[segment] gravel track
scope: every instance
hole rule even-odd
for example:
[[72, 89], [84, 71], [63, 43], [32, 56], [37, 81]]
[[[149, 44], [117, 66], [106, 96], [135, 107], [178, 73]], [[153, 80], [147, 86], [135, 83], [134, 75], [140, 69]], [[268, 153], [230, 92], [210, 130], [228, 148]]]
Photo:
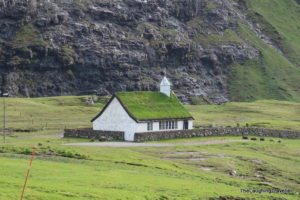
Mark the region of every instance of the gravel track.
[[236, 142], [245, 142], [248, 140], [213, 140], [209, 141], [189, 142], [168, 143], [144, 143], [124, 142], [99, 142], [79, 143], [70, 143], [64, 144], [62, 145], [73, 146], [87, 146], [106, 147], [155, 147], [174, 146], [181, 145], [188, 146], [203, 145], [220, 144]]

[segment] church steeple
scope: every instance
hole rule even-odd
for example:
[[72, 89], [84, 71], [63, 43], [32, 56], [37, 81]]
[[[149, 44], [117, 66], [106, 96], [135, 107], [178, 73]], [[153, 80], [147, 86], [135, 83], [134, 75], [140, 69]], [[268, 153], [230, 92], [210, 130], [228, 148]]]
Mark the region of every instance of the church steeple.
[[169, 98], [171, 94], [171, 84], [167, 78], [166, 77], [165, 75], [164, 78], [162, 80], [160, 84], [160, 92], [166, 94]]

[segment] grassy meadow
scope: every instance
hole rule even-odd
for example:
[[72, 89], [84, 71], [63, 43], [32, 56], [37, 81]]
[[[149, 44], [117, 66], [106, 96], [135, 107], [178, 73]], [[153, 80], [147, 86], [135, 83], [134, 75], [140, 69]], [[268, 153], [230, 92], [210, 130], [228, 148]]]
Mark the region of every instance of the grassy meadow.
[[246, 124], [252, 127], [256, 127], [276, 129], [291, 130], [300, 130], [300, 103], [294, 102], [281, 101], [269, 100], [259, 100], [259, 101], [244, 103], [246, 102], [232, 102], [221, 105], [194, 105], [196, 106], [187, 105], [186, 107], [191, 113], [195, 118], [195, 124], [197, 125], [206, 126], [210, 125], [217, 126], [237, 126], [238, 122], [242, 126], [246, 126]]
[[[0, 199], [15, 199], [19, 197], [24, 180], [30, 156], [30, 147], [38, 143], [43, 146], [38, 146], [38, 155], [34, 161], [24, 199], [36, 200], [41, 199], [136, 199], [160, 199], [207, 199], [228, 196], [259, 199], [297, 199], [300, 191], [299, 182], [300, 159], [299, 148], [300, 140], [282, 140], [279, 144], [275, 138], [273, 142], [268, 139], [264, 141], [237, 142], [225, 144], [197, 146], [151, 147], [114, 148], [100, 147], [80, 147], [64, 146], [60, 144], [69, 142], [88, 141], [83, 139], [62, 139], [45, 136], [34, 137], [30, 136], [19, 138], [9, 138], [8, 143], [0, 147], [0, 168], [1, 172], [0, 185]], [[257, 194], [241, 193], [241, 189], [267, 189], [270, 188], [291, 189], [291, 194], [271, 194], [267, 193]], [[228, 175], [229, 170], [236, 170], [237, 176]], [[241, 139], [238, 137], [228, 137], [232, 140]], [[225, 138], [212, 137], [211, 140]], [[205, 138], [192, 139], [199, 141]], [[82, 156], [75, 159], [74, 155]]]
[[[93, 105], [86, 106], [84, 99], [88, 97], [84, 96], [76, 97], [68, 96], [65, 97], [32, 98], [31, 99], [21, 98], [6, 98], [6, 107], [7, 117], [6, 122], [8, 129], [21, 129], [56, 130], [62, 130], [65, 128], [77, 128], [90, 126], [90, 121], [101, 109], [104, 105], [108, 98], [103, 98], [98, 101]], [[3, 109], [0, 110], [1, 120], [3, 119]], [[1, 108], [3, 108], [3, 99], [0, 98]]]
[[[92, 105], [86, 105], [85, 100], [89, 96], [67, 96], [63, 97], [30, 98], [6, 98], [6, 125], [8, 129], [33, 130], [38, 130], [46, 133], [59, 130], [61, 131], [65, 128], [78, 128], [91, 126], [90, 120], [99, 113], [109, 99], [109, 97], [102, 97]], [[233, 102], [220, 105], [184, 105], [195, 119], [195, 125], [203, 127], [208, 126], [236, 126], [238, 122], [242, 126], [246, 125], [267, 128], [271, 128], [291, 130], [300, 130], [300, 103], [296, 102], [269, 100], [262, 100], [253, 102]], [[0, 97], [0, 120], [3, 121], [3, 99]]]
[[[36, 131], [27, 133], [21, 132], [12, 132], [7, 138], [7, 144], [0, 143], [0, 200], [19, 199], [22, 188], [31, 152], [33, 146], [37, 146], [37, 155], [34, 161], [24, 198], [29, 200], [101, 199], [166, 200], [236, 199], [265, 199], [290, 200], [299, 199], [300, 186], [300, 140], [267, 138], [263, 141], [242, 140], [238, 137], [209, 137], [160, 141], [160, 143], [171, 143], [222, 140], [233, 140], [233, 142], [224, 144], [200, 145], [184, 146], [179, 144], [175, 146], [161, 147], [136, 147], [118, 148], [100, 147], [66, 146], [61, 144], [77, 142], [91, 142], [87, 139], [61, 138], [57, 135], [65, 128], [86, 127], [90, 126], [90, 119], [94, 117], [104, 105], [108, 98], [102, 98], [93, 105], [86, 105], [84, 100], [85, 96], [77, 97], [55, 97], [30, 99], [22, 98], [7, 98], [7, 127], [13, 129], [31, 129]], [[277, 101], [257, 101], [250, 103], [229, 103], [222, 105], [208, 105], [186, 106], [191, 113], [196, 119], [196, 125], [206, 126], [212, 124], [219, 126], [234, 125], [238, 122], [242, 125], [246, 123], [263, 127], [299, 130], [300, 103]], [[256, 194], [242, 193], [240, 189], [272, 189], [270, 188], [287, 189], [291, 190], [289, 194], [266, 193]], [[233, 176], [228, 174], [231, 170], [237, 173]]]

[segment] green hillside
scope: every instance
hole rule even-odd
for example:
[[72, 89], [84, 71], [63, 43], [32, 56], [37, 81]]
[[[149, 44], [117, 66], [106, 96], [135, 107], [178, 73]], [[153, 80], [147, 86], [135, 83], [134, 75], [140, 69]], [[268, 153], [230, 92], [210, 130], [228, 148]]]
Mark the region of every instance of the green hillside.
[[[159, 141], [159, 143], [179, 143], [175, 146], [155, 147], [135, 147], [117, 148], [90, 146], [64, 146], [63, 143], [94, 142], [88, 139], [60, 138], [64, 127], [70, 128], [91, 127], [90, 121], [101, 109], [109, 98], [99, 97], [94, 105], [86, 105], [85, 100], [88, 96], [67, 96], [65, 97], [31, 98], [6, 98], [7, 124], [8, 129], [31, 129], [37, 131], [31, 132], [9, 132], [4, 145], [1, 136], [0, 151], [0, 199], [18, 199], [24, 182], [32, 147], [37, 145], [37, 155], [33, 163], [24, 199], [35, 200], [101, 199], [106, 200], [180, 200], [243, 199], [252, 198], [262, 200], [293, 200], [299, 198], [299, 161], [299, 140], [266, 137], [264, 141], [241, 141], [241, 137], [205, 137]], [[242, 127], [247, 123], [251, 126], [284, 129], [300, 130], [300, 103], [283, 101], [266, 100], [247, 103], [229, 103], [221, 105], [210, 105], [184, 106], [195, 118], [195, 125], [235, 126], [238, 122]], [[242, 193], [240, 189], [273, 189], [271, 188], [290, 189], [290, 194], [265, 193], [259, 194]], [[206, 145], [196, 145], [195, 142], [215, 142], [229, 139], [230, 143]], [[237, 176], [230, 176], [228, 172], [235, 169]], [[194, 145], [188, 146], [181, 145], [182, 142], [192, 142]], [[0, 121], [2, 121], [3, 111], [1, 108], [0, 113]], [[0, 107], [2, 107], [2, 98], [0, 98]]]
[[280, 49], [284, 52], [284, 55], [294, 63], [299, 66], [300, 64], [300, 24], [299, 20], [300, 14], [300, 4], [295, 1], [287, 0], [276, 1], [268, 0], [260, 1], [262, 0], [252, 0], [248, 2], [254, 11], [261, 15], [266, 21], [265, 23], [269, 23], [269, 29], [266, 25], [266, 31], [269, 37], [275, 41], [279, 45]]
[[243, 24], [239, 24], [238, 35], [241, 39], [250, 43], [261, 52], [261, 57], [248, 61], [244, 64], [233, 63], [230, 67], [229, 76], [229, 93], [232, 101], [249, 101], [259, 99], [300, 100], [300, 24], [299, 17], [300, 19], [300, 5], [294, 1], [290, 0], [275, 1], [269, 0], [252, 0], [250, 1], [244, 1], [247, 7], [247, 16], [254, 22], [259, 24], [262, 29], [264, 34], [270, 38], [271, 40], [283, 53], [282, 55], [270, 46], [257, 37], [255, 33]]

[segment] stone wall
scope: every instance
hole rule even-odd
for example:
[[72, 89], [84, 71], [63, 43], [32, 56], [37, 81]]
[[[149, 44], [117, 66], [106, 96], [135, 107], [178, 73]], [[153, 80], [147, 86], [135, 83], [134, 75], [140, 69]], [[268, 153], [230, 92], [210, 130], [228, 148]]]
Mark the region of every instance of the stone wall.
[[87, 128], [83, 129], [65, 129], [64, 132], [64, 137], [68, 137], [85, 138], [93, 139], [110, 140], [124, 140], [124, 132], [110, 131], [105, 131], [93, 130], [90, 128]]
[[[245, 127], [241, 128], [235, 127], [237, 128], [221, 128], [199, 129], [186, 130], [168, 131], [147, 132], [139, 133], [135, 133], [134, 140], [135, 142], [150, 141], [170, 139], [177, 138], [189, 138], [193, 137], [214, 136], [224, 136], [229, 135], [233, 136], [252, 135], [267, 137], [265, 136], [284, 138], [296, 138], [300, 139], [300, 132], [295, 131], [281, 130], [266, 129], [258, 128], [247, 128]], [[110, 131], [105, 131], [93, 130], [90, 128], [86, 128], [84, 129], [65, 129], [64, 133], [64, 137], [88, 138], [91, 139], [114, 140], [124, 140], [124, 132]]]
[[182, 138], [199, 137], [206, 136], [224, 136], [228, 135], [235, 136], [249, 135], [264, 136], [276, 137], [285, 138], [300, 138], [300, 132], [295, 131], [281, 130], [266, 129], [258, 128], [247, 128], [245, 127], [241, 128], [237, 127], [235, 128], [222, 128], [200, 129], [186, 130], [170, 131], [148, 132], [139, 133], [135, 133], [135, 137], [134, 141], [139, 142], [146, 141], [165, 140], [165, 139]]

